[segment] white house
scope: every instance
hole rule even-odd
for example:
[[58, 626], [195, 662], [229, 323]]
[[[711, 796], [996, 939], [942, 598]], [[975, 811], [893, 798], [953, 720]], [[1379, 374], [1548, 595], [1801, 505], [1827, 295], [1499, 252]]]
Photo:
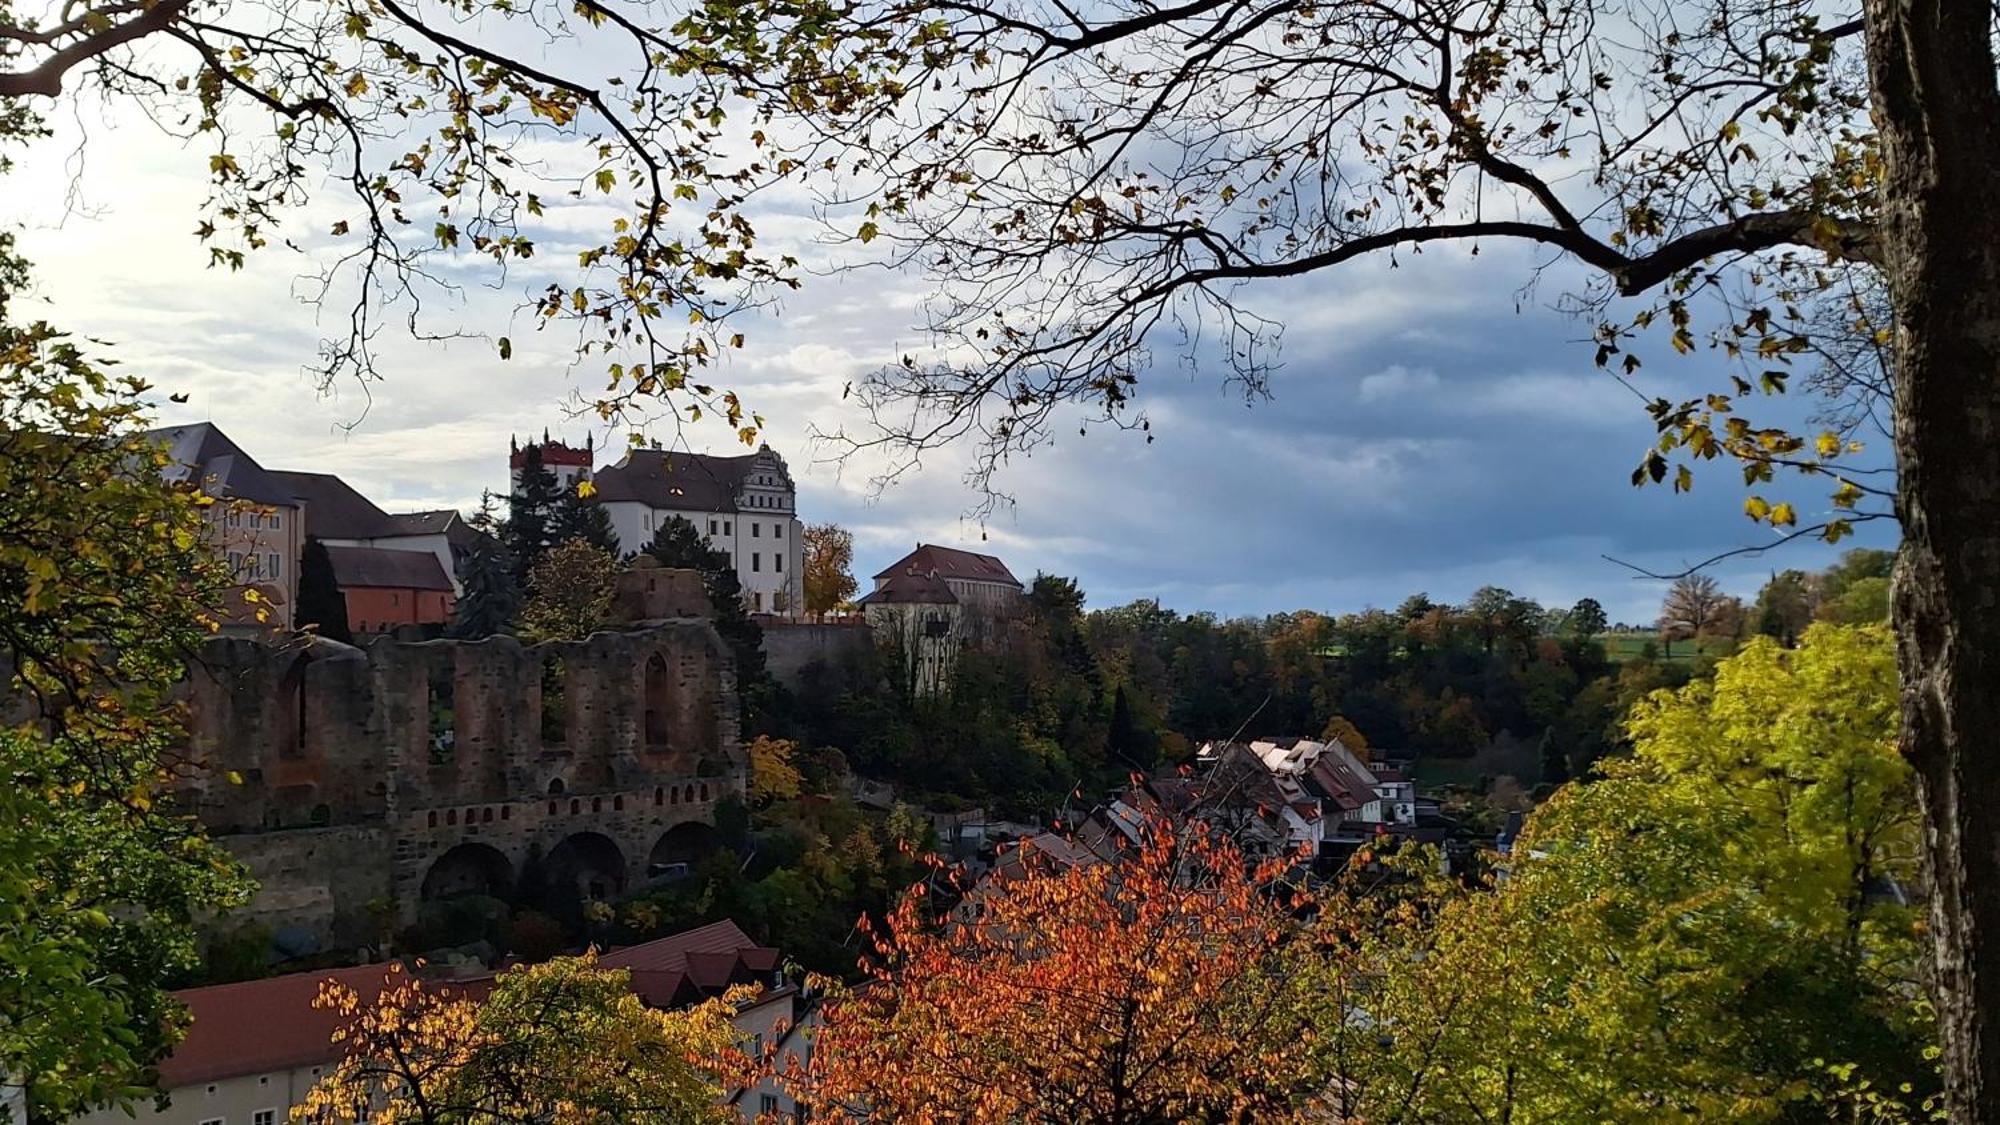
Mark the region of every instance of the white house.
[[595, 496], [607, 511], [622, 549], [643, 551], [661, 527], [676, 516], [691, 522], [712, 548], [728, 555], [734, 563], [749, 611], [790, 617], [804, 613], [802, 523], [796, 514], [796, 488], [782, 457], [766, 445], [750, 454], [729, 457], [646, 449], [634, 450], [614, 465], [595, 471]]

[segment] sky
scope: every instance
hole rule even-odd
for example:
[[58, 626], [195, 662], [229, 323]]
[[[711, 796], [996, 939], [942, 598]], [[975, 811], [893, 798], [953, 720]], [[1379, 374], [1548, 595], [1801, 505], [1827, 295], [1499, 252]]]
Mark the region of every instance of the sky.
[[[766, 418], [768, 441], [790, 462], [801, 518], [850, 528], [862, 583], [922, 541], [996, 553], [1024, 580], [1039, 571], [1076, 577], [1095, 608], [1155, 597], [1170, 608], [1232, 616], [1309, 609], [1335, 613], [1396, 605], [1415, 591], [1453, 602], [1490, 583], [1559, 607], [1594, 596], [1616, 621], [1650, 621], [1664, 589], [1627, 566], [1663, 573], [1773, 538], [1744, 517], [1734, 468], [1717, 463], [1687, 496], [1628, 483], [1654, 432], [1639, 396], [1593, 366], [1588, 324], [1553, 310], [1565, 290], [1559, 270], [1521, 291], [1538, 261], [1492, 244], [1384, 259], [1244, 291], [1246, 305], [1285, 324], [1283, 360], [1268, 399], [1254, 403], [1180, 362], [1165, 340], [1139, 394], [1155, 440], [1101, 428], [1014, 461], [997, 483], [1015, 502], [981, 521], [957, 450], [928, 459], [922, 471], [878, 493], [869, 463], [840, 464], [806, 435], [860, 422], [843, 388], [923, 341], [914, 328], [924, 280], [880, 271], [810, 278], [716, 375]], [[467, 264], [459, 297], [430, 303], [434, 318], [484, 336], [428, 342], [391, 329], [379, 341], [380, 382], [318, 388], [303, 373], [324, 333], [319, 310], [297, 299], [301, 279], [322, 260], [328, 201], [316, 201], [286, 233], [300, 249], [273, 244], [238, 273], [213, 270], [193, 233], [207, 156], [138, 122], [83, 108], [20, 157], [0, 207], [35, 266], [41, 314], [86, 337], [158, 387], [162, 422], [213, 421], [267, 467], [339, 473], [387, 510], [477, 506], [483, 490], [505, 491], [509, 437], [543, 432], [621, 450], [629, 432], [577, 416], [577, 400], [602, 388], [553, 334], [540, 334], [522, 304], [554, 278], [601, 217], [582, 207], [551, 209], [537, 260], [501, 281]], [[1726, 589], [1750, 597], [1772, 569], [1825, 566], [1836, 550], [1800, 542], [1712, 569]], [[1668, 396], [1723, 387], [1720, 365], [1700, 357], [1649, 357], [1642, 390]], [[727, 429], [695, 426], [677, 438], [701, 452], [741, 452]], [[772, 218], [814, 262], [810, 225], [802, 212]], [[1828, 507], [1820, 491], [1789, 489], [1806, 520]], [[512, 338], [513, 359], [500, 361], [490, 337]]]

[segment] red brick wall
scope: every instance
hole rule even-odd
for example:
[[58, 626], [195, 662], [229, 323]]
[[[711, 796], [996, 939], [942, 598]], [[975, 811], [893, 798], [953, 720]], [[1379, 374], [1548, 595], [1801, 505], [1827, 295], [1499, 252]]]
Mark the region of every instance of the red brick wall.
[[349, 628], [355, 632], [382, 632], [404, 624], [442, 624], [451, 621], [454, 607], [452, 595], [448, 591], [400, 589], [375, 587], [351, 587], [342, 589], [346, 599]]

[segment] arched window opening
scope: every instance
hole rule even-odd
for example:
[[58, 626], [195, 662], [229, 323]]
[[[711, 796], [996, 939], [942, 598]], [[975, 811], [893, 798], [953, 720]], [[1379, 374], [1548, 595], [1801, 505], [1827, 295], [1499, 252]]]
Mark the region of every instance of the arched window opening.
[[547, 793], [552, 796], [559, 796], [563, 794], [565, 790], [565, 782], [560, 778], [553, 778], [548, 782], [547, 789]]
[[455, 669], [449, 658], [431, 666], [428, 681], [429, 690], [428, 727], [430, 761], [432, 765], [449, 764], [454, 758], [456, 736], [455, 705]]
[[644, 742], [648, 750], [665, 751], [670, 744], [672, 694], [668, 664], [663, 654], [656, 652], [647, 660], [644, 675]]
[[551, 656], [542, 663], [541, 736], [544, 744], [559, 745], [566, 743], [568, 730], [567, 685], [567, 672], [563, 660]]

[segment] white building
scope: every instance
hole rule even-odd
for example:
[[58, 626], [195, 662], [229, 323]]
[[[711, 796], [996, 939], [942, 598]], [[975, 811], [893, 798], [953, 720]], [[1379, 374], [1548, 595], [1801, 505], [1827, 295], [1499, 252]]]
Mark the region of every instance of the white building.
[[796, 515], [796, 488], [782, 457], [765, 445], [754, 453], [727, 457], [654, 450], [634, 450], [618, 463], [595, 472], [596, 497], [608, 513], [623, 551], [643, 551], [661, 527], [676, 516], [691, 522], [713, 550], [724, 552], [734, 563], [749, 611], [792, 617], [804, 613], [802, 523]]

